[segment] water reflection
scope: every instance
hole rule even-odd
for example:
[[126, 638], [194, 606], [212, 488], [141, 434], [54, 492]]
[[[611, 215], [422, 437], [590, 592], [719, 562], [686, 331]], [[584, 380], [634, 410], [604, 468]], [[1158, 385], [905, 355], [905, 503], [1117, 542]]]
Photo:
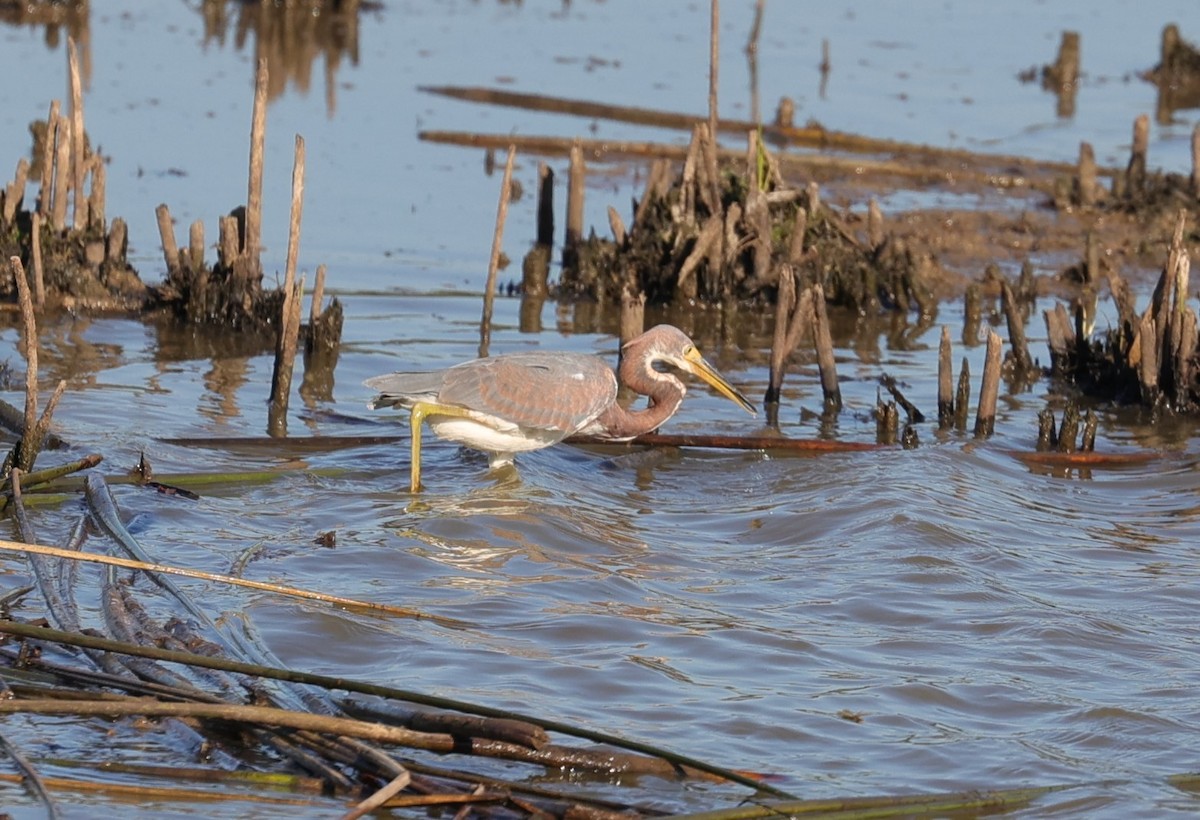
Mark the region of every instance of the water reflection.
[[291, 84], [302, 93], [307, 93], [312, 85], [313, 64], [320, 58], [324, 61], [323, 79], [327, 114], [331, 116], [336, 112], [337, 71], [344, 59], [357, 67], [359, 60], [359, 16], [361, 12], [379, 9], [379, 4], [362, 0], [338, 0], [326, 3], [248, 3], [237, 0], [205, 0], [199, 9], [204, 23], [204, 44], [214, 42], [222, 47], [231, 35], [235, 48], [243, 50], [252, 35], [255, 61], [267, 58], [270, 69], [268, 96], [272, 99], [280, 97]]

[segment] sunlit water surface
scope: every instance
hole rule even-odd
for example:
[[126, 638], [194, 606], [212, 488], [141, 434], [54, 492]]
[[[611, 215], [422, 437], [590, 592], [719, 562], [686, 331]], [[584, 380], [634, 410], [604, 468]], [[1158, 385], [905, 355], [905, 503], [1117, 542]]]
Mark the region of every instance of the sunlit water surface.
[[[1033, 449], [1037, 411], [1064, 401], [1050, 381], [1003, 393], [995, 437], [985, 441], [919, 424], [920, 447], [808, 457], [773, 452], [548, 450], [521, 457], [516, 472], [488, 475], [484, 459], [436, 441], [426, 445], [425, 493], [410, 495], [406, 443], [315, 454], [179, 446], [171, 437], [262, 436], [271, 360], [262, 353], [194, 358], [183, 341], [136, 322], [58, 316], [43, 325], [43, 384], [69, 379], [56, 427], [77, 453], [99, 452], [114, 475], [146, 456], [161, 474], [290, 467], [281, 479], [184, 500], [120, 486], [115, 495], [141, 540], [159, 560], [222, 573], [254, 547], [246, 575], [455, 618], [461, 626], [373, 615], [186, 583], [214, 611], [244, 612], [284, 664], [541, 714], [661, 745], [738, 769], [768, 773], [779, 787], [809, 797], [1067, 784], [1080, 787], [1039, 801], [1027, 813], [1122, 817], [1197, 813], [1197, 797], [1166, 784], [1167, 775], [1194, 770], [1199, 719], [1197, 449], [1190, 424], [1152, 425], [1136, 412], [1100, 408], [1099, 450], [1160, 454], [1146, 463], [1080, 472], [1029, 468], [1012, 454]], [[292, 132], [310, 140], [304, 265], [328, 262], [348, 318], [332, 397], [310, 404], [292, 400], [291, 435], [403, 433], [395, 418], [367, 412], [362, 378], [402, 366], [438, 367], [473, 356], [497, 180], [484, 176], [478, 154], [415, 142], [418, 126], [575, 135], [589, 124], [436, 100], [415, 92], [416, 84], [513, 82], [519, 89], [689, 111], [703, 110], [708, 5], [611, 2], [521, 7], [495, 3], [391, 4], [362, 22], [360, 64], [339, 69], [334, 113], [321, 93], [288, 93], [271, 104], [267, 230], [281, 262]], [[1156, 62], [1158, 30], [1190, 5], [1134, 15], [1116, 3], [1073, 13], [1037, 5], [987, 16], [966, 4], [919, 4], [900, 21], [867, 13], [770, 3], [759, 68], [764, 101], [789, 92], [830, 128], [1069, 160], [1082, 137], [1095, 141], [1105, 161], [1119, 161], [1132, 117], [1153, 107], [1153, 89], [1128, 75]], [[109, 211], [129, 217], [146, 279], [159, 270], [150, 209], [167, 200], [181, 221], [214, 220], [243, 198], [250, 57], [231, 43], [201, 45], [199, 20], [183, 4], [128, 4], [129, 12], [93, 9], [91, 132], [113, 156]], [[928, 417], [936, 414], [935, 350], [942, 323], [958, 338], [963, 317], [947, 305], [933, 327], [904, 335], [875, 330], [836, 339], [846, 407], [832, 431], [843, 440], [874, 441], [877, 376], [890, 372]], [[0, 65], [21, 59], [30, 84], [0, 92], [0, 160], [27, 151], [24, 128], [61, 89], [62, 53], [23, 28], [3, 31]], [[519, 333], [516, 301], [499, 302], [491, 350], [570, 349], [613, 355], [612, 321], [547, 304], [541, 333]], [[687, 316], [710, 357], [747, 393], [761, 397], [766, 380], [761, 322]], [[1086, 79], [1076, 119], [1056, 120], [1051, 97], [1015, 81], [1015, 71], [1051, 60], [1061, 28], [1083, 29]], [[763, 422], [696, 388], [666, 431], [760, 432]], [[779, 427], [793, 437], [823, 436], [815, 368], [806, 357], [787, 382]], [[726, 10], [724, 96], [732, 116], [747, 116], [743, 47], [752, 3]], [[107, 738], [79, 731], [73, 755], [161, 761], [154, 741], [128, 729]], [[728, 789], [649, 783], [658, 805], [680, 811], [725, 805]], [[1187, 122], [1155, 131], [1158, 164], [1184, 171]], [[74, 502], [34, 515], [43, 542], [61, 539], [80, 507]], [[591, 222], [634, 193], [629, 183], [606, 181], [590, 198]], [[532, 204], [514, 207], [506, 244], [518, 258], [532, 234]], [[33, 756], [49, 756], [54, 733], [20, 724], [12, 732]], [[817, 94], [819, 41], [832, 39], [835, 70], [824, 99]], [[0, 353], [20, 369], [16, 328], [4, 327]], [[601, 135], [680, 138], [600, 123]], [[6, 787], [3, 803], [36, 816], [23, 791]], [[213, 816], [222, 806], [171, 806], [177, 816]], [[983, 348], [957, 345], [979, 375]], [[1035, 355], [1047, 358], [1037, 319], [1030, 327]], [[166, 806], [142, 805], [143, 816], [165, 816]], [[518, 169], [531, 191], [534, 162]], [[332, 530], [336, 547], [313, 543]]]

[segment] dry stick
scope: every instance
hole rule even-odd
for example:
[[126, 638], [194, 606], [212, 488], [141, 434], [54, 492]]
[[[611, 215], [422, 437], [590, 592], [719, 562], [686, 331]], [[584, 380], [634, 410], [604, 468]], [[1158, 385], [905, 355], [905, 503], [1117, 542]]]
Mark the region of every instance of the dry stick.
[[150, 717], [188, 717], [292, 728], [337, 734], [445, 753], [453, 751], [455, 741], [448, 735], [426, 733], [348, 718], [318, 715], [270, 707], [188, 702], [174, 703], [140, 699], [121, 701], [67, 701], [50, 699], [0, 701], [0, 714], [24, 714], [120, 717], [139, 715]]
[[16, 284], [23, 325], [24, 351], [27, 361], [25, 387], [24, 427], [21, 440], [11, 456], [9, 466], [14, 466], [24, 471], [31, 471], [36, 454], [36, 433], [38, 398], [37, 392], [38, 346], [36, 322], [28, 284], [23, 266], [19, 257], [13, 256], [10, 261]]
[[31, 255], [34, 291], [34, 303], [39, 310], [45, 307], [45, 299], [44, 275], [41, 242], [41, 227], [43, 218], [40, 213], [34, 212], [31, 217]]
[[612, 232], [614, 244], [620, 247], [625, 245], [628, 233], [626, 227], [617, 210], [611, 206], [607, 206], [607, 215], [611, 232]]
[[305, 161], [306, 152], [303, 137], [296, 135], [295, 146], [289, 233], [280, 321], [269, 402], [269, 431], [273, 434], [286, 435], [286, 420], [298, 343], [303, 284], [302, 278], [298, 288], [296, 282], [296, 269], [298, 257], [303, 204]]
[[269, 74], [267, 58], [259, 58], [257, 66], [251, 128], [248, 193], [245, 221], [245, 235], [242, 242], [242, 249], [248, 266], [245, 270], [254, 279], [261, 273], [260, 251], [261, 245], [262, 188], [268, 83]]
[[840, 412], [842, 401], [838, 381], [830, 327], [823, 288], [819, 283], [813, 286], [814, 325], [817, 357], [826, 411]]
[[989, 331], [978, 407], [974, 433], [976, 437], [990, 437], [993, 432], [998, 397], [1001, 366], [1002, 340], [1000, 336], [993, 331]]
[[568, 444], [583, 445], [607, 445], [619, 447], [649, 446], [654, 447], [696, 447], [739, 450], [771, 450], [796, 453], [851, 452], [879, 449], [874, 443], [817, 439], [797, 439], [774, 435], [734, 436], [694, 434], [666, 434], [652, 433], [639, 436], [627, 442], [617, 442], [595, 437], [578, 435], [569, 437], [565, 440]]
[[710, 138], [715, 146], [719, 126], [718, 107], [719, 42], [719, 23], [720, 19], [719, 0], [711, 0], [710, 11], [710, 53], [708, 107], [708, 133]]
[[408, 786], [412, 781], [411, 775], [407, 770], [403, 770], [400, 774], [365, 800], [358, 804], [353, 810], [341, 816], [341, 820], [355, 820], [380, 807], [390, 799]]
[[[944, 148], [828, 130], [817, 126], [795, 128], [763, 124], [763, 135], [800, 146], [876, 155], [912, 155], [948, 168], [953, 164], [955, 178], [964, 171], [962, 164], [984, 164], [998, 168], [1018, 166], [1022, 169], [1016, 176], [1027, 176], [1031, 173], [1054, 174], [1071, 174], [1076, 170], [1073, 162], [1041, 161], [1022, 156], [984, 154], [964, 149]], [[466, 101], [573, 115], [594, 119], [605, 119], [657, 127], [691, 130], [698, 118], [692, 114], [614, 105], [480, 87], [422, 86], [418, 90]], [[741, 133], [757, 128], [759, 124], [748, 120], [718, 120], [719, 129], [732, 133]], [[419, 132], [421, 139], [445, 138], [452, 132]], [[1099, 173], [1110, 177], [1120, 174], [1116, 168], [1102, 168]], [[605, 141], [587, 142], [588, 150], [602, 149]], [[853, 159], [849, 167], [861, 165], [861, 159]], [[519, 147], [538, 144], [536, 140], [529, 143], [521, 142]], [[560, 155], [565, 152], [558, 147], [552, 152]], [[467, 144], [478, 145], [483, 144], [473, 140]]]
[[[480, 340], [478, 356], [483, 359], [488, 356], [497, 277], [500, 264], [503, 242], [503, 236], [511, 193], [511, 184], [516, 152], [515, 146], [509, 145], [499, 198], [495, 228], [490, 255], [484, 294], [480, 328]], [[580, 205], [579, 221], [582, 222], [582, 206]], [[580, 185], [580, 198], [582, 198], [582, 183]], [[574, 170], [572, 170], [572, 181], [574, 184]]]
[[74, 230], [84, 230], [88, 222], [87, 203], [83, 193], [85, 165], [84, 149], [85, 135], [81, 85], [76, 45], [73, 38], [68, 37], [67, 48], [71, 111], [71, 186], [74, 204]]
[[4, 735], [0, 733], [0, 745], [13, 761], [22, 776], [22, 781], [29, 790], [45, 807], [46, 815], [49, 820], [57, 820], [60, 816], [57, 807], [50, 797], [45, 783], [36, 770], [15, 745]]
[[176, 271], [179, 267], [179, 258], [177, 245], [174, 233], [173, 219], [170, 214], [169, 207], [163, 203], [156, 207], [156, 214], [158, 227], [163, 250], [164, 258], [168, 271]]
[[[970, 182], [1001, 188], [1025, 188], [1053, 193], [1054, 184], [1048, 168], [1042, 177], [1018, 171], [1012, 166], [988, 167], [982, 170], [962, 165], [925, 165], [897, 160], [884, 160], [855, 156], [838, 156], [811, 153], [778, 155], [775, 160], [784, 166], [810, 172], [851, 174], [858, 179], [868, 174], [899, 177], [929, 184], [952, 182], [957, 185]], [[595, 159], [629, 157], [683, 161], [689, 149], [683, 145], [646, 141], [628, 141], [553, 137], [536, 135], [529, 136], [436, 130], [420, 131], [417, 138], [427, 142], [499, 150], [515, 143], [521, 153], [549, 156], [568, 156], [572, 146], [579, 143], [587, 156]], [[720, 148], [715, 153], [722, 159], [741, 160], [745, 157], [741, 150]], [[976, 162], [994, 159], [977, 155], [974, 160], [964, 159], [959, 163]], [[1064, 172], [1075, 173], [1075, 165], [1069, 165]], [[1032, 162], [1021, 158], [1013, 158], [1014, 162]], [[700, 123], [706, 133], [708, 124]]]
[[939, 346], [938, 371], [938, 419], [939, 429], [947, 429], [953, 424], [954, 412], [953, 378], [952, 369], [952, 351], [949, 327], [943, 325]]
[[324, 294], [326, 275], [327, 273], [325, 264], [319, 264], [315, 274], [315, 279], [313, 289], [311, 296], [310, 313], [310, 330], [315, 333], [316, 327], [321, 317], [322, 311], [321, 305], [324, 299]]
[[261, 582], [224, 575], [113, 556], [66, 550], [50, 546], [9, 541], [0, 539], [0, 551], [29, 552], [77, 561], [141, 570], [151, 573], [164, 573], [258, 590], [286, 596], [318, 601], [344, 607], [385, 613], [398, 616], [432, 621], [441, 625], [451, 627], [465, 627], [466, 623], [455, 619], [433, 616], [412, 609], [386, 604], [356, 600], [287, 586]]

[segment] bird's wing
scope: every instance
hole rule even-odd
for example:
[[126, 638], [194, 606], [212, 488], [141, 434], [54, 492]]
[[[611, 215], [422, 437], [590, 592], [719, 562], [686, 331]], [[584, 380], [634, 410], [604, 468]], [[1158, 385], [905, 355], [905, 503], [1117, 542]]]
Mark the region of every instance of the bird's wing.
[[584, 354], [529, 352], [505, 355], [463, 363], [443, 372], [443, 379], [437, 400], [524, 427], [569, 435], [593, 420], [617, 399], [617, 382], [613, 371], [598, 357]]

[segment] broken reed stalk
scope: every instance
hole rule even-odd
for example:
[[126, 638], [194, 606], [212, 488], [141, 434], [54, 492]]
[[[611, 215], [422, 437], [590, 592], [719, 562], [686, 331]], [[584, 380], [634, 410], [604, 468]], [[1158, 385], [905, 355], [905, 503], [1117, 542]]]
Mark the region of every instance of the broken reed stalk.
[[1147, 172], [1147, 161], [1149, 138], [1149, 115], [1141, 114], [1134, 120], [1131, 154], [1125, 175], [1125, 188], [1128, 193], [1137, 193], [1144, 189]]
[[996, 410], [998, 398], [1001, 367], [1001, 357], [1003, 344], [1000, 336], [993, 331], [989, 331], [977, 414], [974, 433], [976, 437], [986, 438], [993, 434]]
[[194, 272], [200, 272], [204, 266], [205, 238], [204, 225], [202, 220], [196, 219], [189, 227], [189, 239], [187, 261], [189, 269]]
[[85, 166], [84, 148], [85, 140], [84, 119], [80, 76], [76, 45], [73, 37], [68, 37], [67, 47], [71, 110], [71, 144], [70, 185], [73, 197], [74, 230], [78, 231], [83, 230], [88, 223], [87, 200], [83, 194]]
[[719, 125], [718, 106], [719, 45], [719, 29], [720, 17], [719, 0], [711, 0], [710, 13], [710, 53], [708, 105], [708, 134], [715, 146]]
[[643, 333], [645, 329], [645, 311], [646, 295], [633, 281], [626, 281], [622, 289], [621, 307], [619, 323], [619, 341], [622, 352], [627, 343]]
[[483, 304], [480, 327], [480, 342], [478, 352], [479, 359], [488, 356], [497, 277], [501, 259], [503, 243], [503, 237], [511, 195], [512, 179], [516, 153], [516, 146], [510, 145], [508, 149], [498, 202], [496, 222], [490, 254], [483, 299]]
[[813, 286], [814, 333], [819, 370], [826, 411], [837, 412], [842, 409], [842, 401], [837, 374], [830, 327], [823, 288], [819, 283]]
[[167, 204], [162, 203], [156, 207], [157, 223], [165, 261], [168, 271], [173, 271], [179, 268], [179, 260], [178, 249], [174, 232], [173, 220]]
[[567, 203], [567, 211], [564, 241], [564, 266], [574, 270], [578, 259], [577, 245], [582, 241], [583, 234], [585, 185], [586, 181], [586, 167], [581, 143], [577, 140], [572, 145], [569, 155]]
[[357, 804], [353, 809], [342, 816], [339, 820], [356, 820], [381, 807], [390, 799], [409, 786], [412, 781], [411, 773], [404, 769], [402, 772], [366, 799]]
[[36, 434], [38, 399], [37, 391], [38, 347], [36, 322], [28, 284], [20, 257], [14, 256], [9, 259], [15, 280], [23, 326], [24, 352], [26, 359], [24, 421], [21, 439], [11, 453], [6, 463], [7, 468], [17, 467], [25, 472], [31, 471], [36, 453]]
[[790, 352], [786, 346], [790, 321], [793, 320], [793, 311], [796, 301], [796, 285], [794, 272], [791, 265], [784, 265], [779, 269], [776, 303], [775, 320], [769, 367], [768, 387], [764, 399], [764, 404], [776, 404], [780, 401], [782, 384], [785, 370], [785, 361]]
[[1015, 374], [1021, 376], [1032, 370], [1033, 364], [1029, 351], [1024, 328], [1024, 319], [1020, 308], [1014, 296], [1012, 288], [1007, 280], [1001, 280], [1002, 305], [1006, 321]]
[[36, 210], [43, 220], [48, 219], [51, 215], [54, 185], [54, 158], [57, 135], [56, 130], [57, 121], [60, 110], [60, 101], [52, 100], [48, 113], [46, 130], [43, 141], [40, 166], [41, 170], [41, 177], [39, 191], [36, 204]]
[[954, 405], [951, 340], [949, 326], [943, 326], [939, 346], [938, 369], [938, 423], [939, 429], [947, 429], [953, 424], [954, 416]]
[[280, 321], [278, 331], [270, 397], [268, 430], [273, 435], [286, 435], [286, 418], [293, 378], [295, 358], [298, 345], [304, 280], [296, 278], [302, 216], [306, 152], [303, 138], [296, 134], [295, 141], [289, 233]]
[[34, 211], [31, 216], [31, 259], [32, 265], [34, 302], [39, 311], [45, 307], [45, 295], [44, 272], [41, 243], [41, 227], [43, 219], [40, 213]]
[[554, 220], [553, 199], [554, 171], [546, 162], [540, 162], [538, 166], [537, 233], [537, 245], [553, 245]]
[[[315, 809], [319, 805], [312, 799], [304, 799], [269, 793], [257, 794], [232, 789], [220, 790], [193, 788], [162, 787], [116, 782], [102, 782], [50, 776], [43, 778], [44, 783], [59, 792], [72, 792], [86, 794], [104, 794], [110, 799], [125, 798], [136, 801], [160, 800], [165, 805], [177, 806], [190, 801], [205, 803], [231, 801], [261, 804], [294, 806]], [[22, 779], [20, 775], [0, 773], [0, 782], [17, 783]], [[105, 763], [105, 771], [111, 771], [113, 763]], [[161, 769], [156, 769], [150, 775], [161, 774]], [[192, 770], [187, 770], [187, 780], [191, 779]], [[263, 775], [256, 771], [253, 775]]]
[[263, 174], [267, 100], [269, 75], [267, 58], [258, 59], [255, 80], [255, 90], [252, 113], [247, 204], [245, 218], [245, 235], [242, 239], [241, 252], [245, 257], [246, 273], [251, 278], [257, 278], [261, 271], [260, 265]]
[[970, 388], [970, 371], [968, 359], [965, 355], [962, 359], [955, 397], [954, 412], [954, 424], [956, 429], [965, 431], [969, 412]]
[[53, 164], [54, 193], [51, 214], [51, 227], [56, 230], [65, 230], [70, 179], [70, 166], [72, 137], [70, 124], [66, 117], [58, 115], [55, 131], [57, 136]]

